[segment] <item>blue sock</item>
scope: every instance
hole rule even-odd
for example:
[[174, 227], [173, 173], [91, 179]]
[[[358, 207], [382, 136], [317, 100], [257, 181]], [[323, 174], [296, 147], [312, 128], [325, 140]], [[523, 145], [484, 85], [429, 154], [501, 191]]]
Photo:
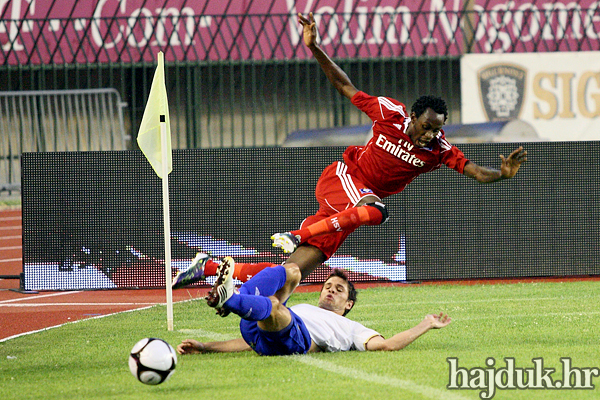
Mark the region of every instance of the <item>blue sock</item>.
[[244, 294], [268, 297], [274, 295], [278, 290], [284, 286], [287, 277], [285, 267], [280, 265], [272, 267], [266, 268], [258, 273], [253, 277], [242, 285], [239, 289], [240, 294]]
[[286, 278], [286, 269], [282, 266], [276, 266], [262, 270], [252, 278], [241, 286], [239, 290], [239, 294], [235, 294], [223, 305], [229, 310], [246, 320], [253, 321], [258, 321], [266, 319], [270, 315], [272, 308], [271, 300], [267, 297], [273, 295], [285, 284]]
[[258, 296], [245, 294], [233, 294], [233, 296], [225, 302], [224, 307], [238, 315], [244, 319], [250, 321], [260, 321], [269, 317], [272, 309], [272, 303], [269, 297]]

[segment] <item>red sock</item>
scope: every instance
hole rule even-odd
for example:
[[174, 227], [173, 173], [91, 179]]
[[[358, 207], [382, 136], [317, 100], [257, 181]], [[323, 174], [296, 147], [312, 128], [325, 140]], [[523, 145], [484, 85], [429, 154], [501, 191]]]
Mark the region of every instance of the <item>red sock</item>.
[[278, 264], [262, 262], [264, 263], [236, 263], [233, 277], [241, 281], [245, 282], [249, 280], [259, 272], [266, 268], [272, 267]]
[[350, 230], [352, 231], [363, 225], [377, 225], [381, 223], [383, 219], [382, 213], [378, 208], [371, 206], [361, 206], [351, 208], [335, 214], [327, 218], [310, 225], [307, 227], [295, 231], [291, 231], [292, 235], [300, 236], [300, 243], [304, 242], [312, 237], [329, 233], [334, 233], [339, 231]]
[[[246, 282], [263, 269], [277, 265], [272, 263], [236, 263], [235, 264], [233, 277], [243, 282]], [[210, 259], [208, 259], [204, 267], [204, 276], [215, 276], [219, 263]]]
[[204, 276], [215, 276], [216, 274], [217, 268], [219, 265], [219, 263], [212, 260], [213, 259], [208, 259], [210, 260], [207, 260], [204, 266]]

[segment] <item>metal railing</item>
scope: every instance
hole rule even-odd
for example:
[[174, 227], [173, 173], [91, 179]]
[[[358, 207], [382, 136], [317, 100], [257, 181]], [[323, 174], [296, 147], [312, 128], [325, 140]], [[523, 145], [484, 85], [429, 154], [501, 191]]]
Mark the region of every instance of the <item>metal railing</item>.
[[125, 133], [122, 110], [126, 106], [115, 89], [88, 89], [78, 90], [26, 91], [0, 92], [0, 176], [0, 184], [7, 190], [14, 190], [19, 188], [21, 174], [20, 169], [20, 155], [25, 152], [64, 151], [126, 150], [129, 138]]
[[[449, 124], [460, 123], [460, 55], [467, 53], [496, 53], [600, 50], [600, 2], [589, 0], [563, 2], [540, 0], [521, 2], [498, 2], [487, 0], [409, 2], [398, 0], [317, 0], [313, 2], [280, 0], [220, 1], [163, 0], [159, 3], [142, 0], [85, 2], [72, 0], [14, 0], [0, 3], [0, 91], [36, 91], [114, 88], [129, 105], [122, 110], [125, 134], [135, 138], [143, 114], [159, 50], [164, 52], [174, 148], [280, 146], [289, 133], [296, 130], [367, 124], [368, 119], [334, 91], [302, 42], [296, 12], [314, 11], [323, 48], [345, 69], [356, 87], [371, 94], [394, 97], [409, 105], [421, 94], [443, 96], [449, 104]], [[23, 150], [8, 138], [2, 126], [0, 182], [18, 179], [17, 166], [8, 167], [8, 160], [15, 160]], [[65, 139], [50, 139], [44, 144], [48, 151]], [[14, 117], [6, 107], [0, 110], [2, 122]], [[127, 148], [136, 148], [135, 140], [126, 144]], [[43, 139], [31, 137], [30, 144]]]

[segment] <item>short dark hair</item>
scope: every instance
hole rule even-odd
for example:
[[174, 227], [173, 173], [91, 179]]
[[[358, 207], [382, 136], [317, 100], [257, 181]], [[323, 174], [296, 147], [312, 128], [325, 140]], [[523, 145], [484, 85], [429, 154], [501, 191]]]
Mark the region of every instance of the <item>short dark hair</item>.
[[327, 278], [323, 284], [321, 291], [322, 291], [325, 284], [330, 278], [335, 277], [339, 277], [347, 283], [348, 289], [348, 300], [352, 301], [352, 307], [344, 312], [343, 316], [350, 312], [352, 308], [356, 303], [357, 299], [357, 295], [358, 293], [354, 285], [348, 278], [345, 272], [341, 269], [335, 268]]
[[444, 115], [444, 121], [446, 121], [448, 116], [448, 111], [447, 106], [445, 102], [442, 98], [429, 95], [425, 95], [418, 98], [412, 106], [411, 111], [414, 112], [417, 118], [423, 114], [429, 107], [436, 113]]

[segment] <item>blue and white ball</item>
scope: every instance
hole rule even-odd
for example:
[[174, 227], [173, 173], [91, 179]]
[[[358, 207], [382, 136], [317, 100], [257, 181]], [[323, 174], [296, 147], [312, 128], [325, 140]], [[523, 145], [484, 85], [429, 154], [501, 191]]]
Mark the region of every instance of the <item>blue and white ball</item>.
[[171, 345], [162, 339], [154, 338], [144, 338], [135, 344], [131, 351], [129, 359], [129, 367], [131, 372], [140, 382], [150, 385], [156, 385], [166, 381], [171, 376], [175, 369], [177, 362], [177, 354]]

